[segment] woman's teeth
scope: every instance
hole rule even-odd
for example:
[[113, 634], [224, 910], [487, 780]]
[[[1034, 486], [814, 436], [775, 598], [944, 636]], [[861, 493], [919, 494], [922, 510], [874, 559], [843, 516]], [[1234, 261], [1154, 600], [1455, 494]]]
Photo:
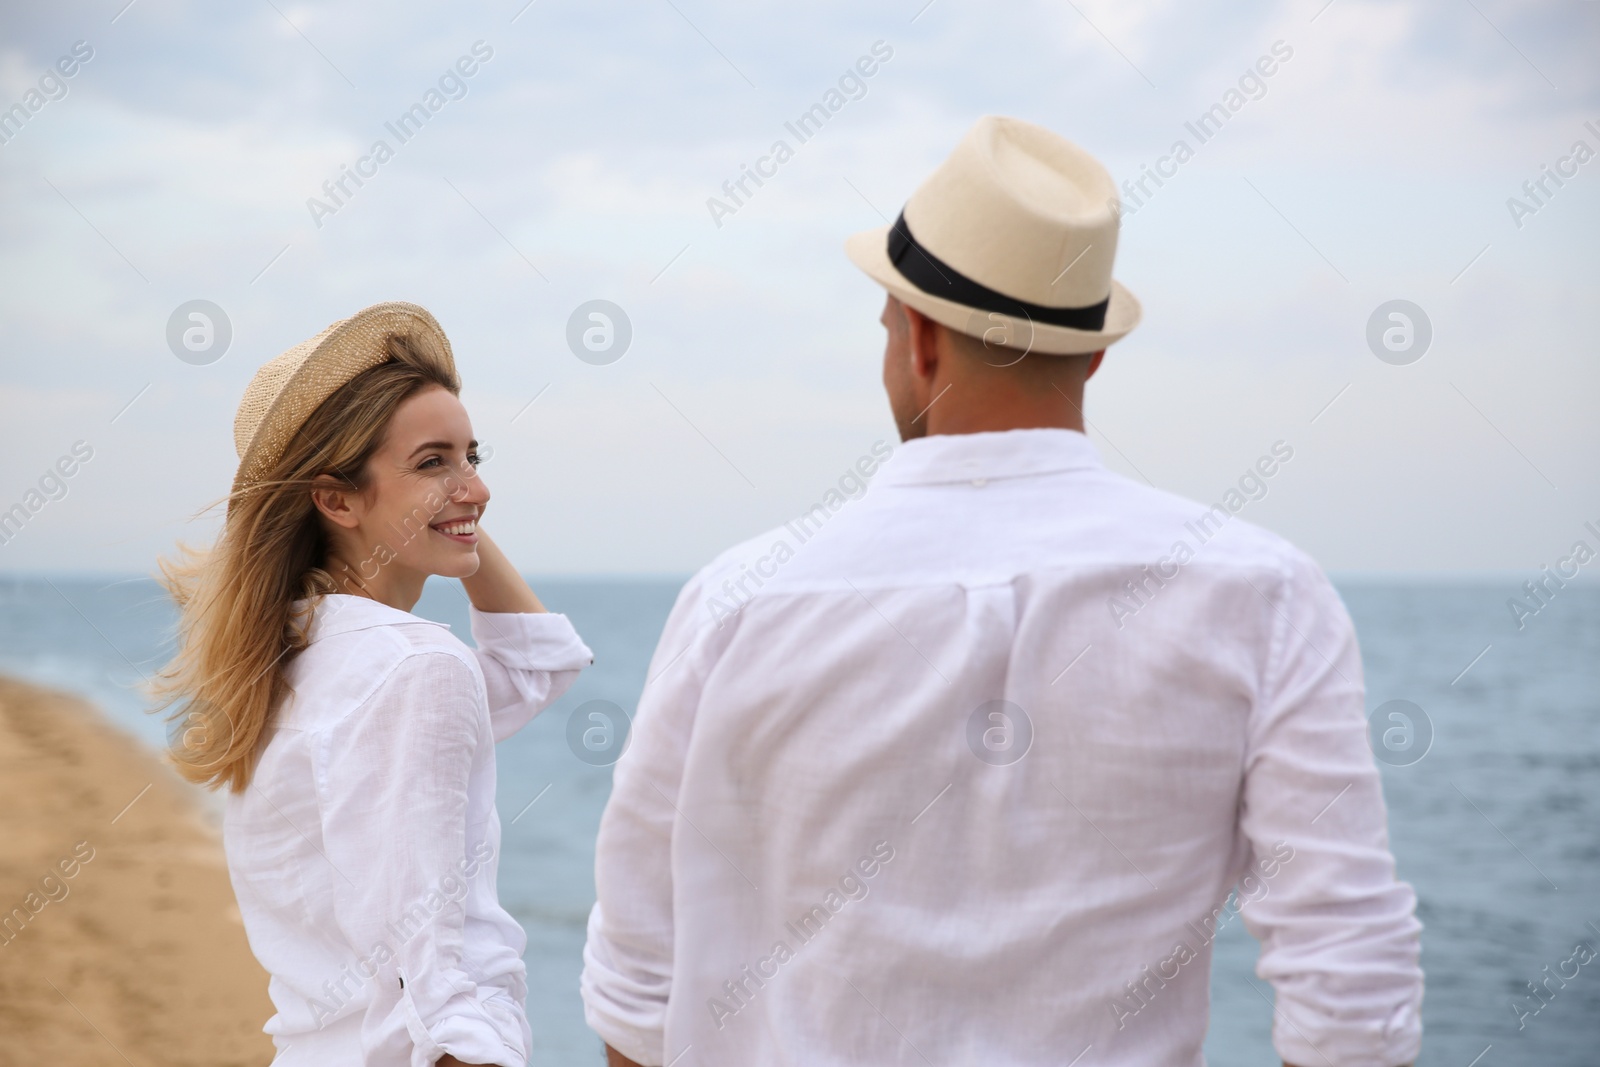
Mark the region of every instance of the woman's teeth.
[[476, 521], [466, 521], [449, 524], [444, 524], [434, 527], [441, 532], [452, 535], [467, 535], [474, 534], [476, 529]]

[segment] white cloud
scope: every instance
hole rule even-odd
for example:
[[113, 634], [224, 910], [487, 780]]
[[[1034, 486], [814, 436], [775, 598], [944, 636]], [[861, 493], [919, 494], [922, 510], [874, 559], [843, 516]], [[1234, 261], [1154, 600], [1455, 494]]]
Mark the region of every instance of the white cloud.
[[[404, 297], [432, 307], [456, 342], [479, 430], [500, 449], [490, 468], [503, 537], [539, 570], [688, 570], [726, 544], [781, 519], [891, 426], [878, 382], [880, 293], [842, 257], [843, 237], [889, 218], [979, 113], [1003, 112], [1046, 123], [1102, 155], [1118, 179], [1135, 177], [1280, 37], [1295, 49], [1292, 60], [1126, 225], [1118, 272], [1146, 303], [1148, 323], [1113, 352], [1088, 402], [1111, 465], [1204, 498], [1280, 436], [1302, 451], [1258, 513], [1338, 567], [1530, 567], [1600, 488], [1582, 460], [1600, 441], [1581, 400], [1593, 394], [1594, 260], [1582, 238], [1600, 215], [1600, 170], [1583, 173], [1519, 232], [1503, 201], [1600, 117], [1600, 77], [1582, 51], [1600, 5], [1532, 5], [1459, 4], [1301, 3], [1285, 8], [1090, 3], [983, 8], [940, 0], [917, 18], [897, 8], [695, 6], [690, 13], [712, 46], [669, 7], [532, 8], [461, 12], [414, 5], [377, 22], [354, 4], [284, 8], [315, 48], [268, 8], [236, 11], [145, 0], [111, 26], [89, 5], [23, 15], [0, 58], [0, 92], [18, 93], [92, 25], [96, 60], [0, 154], [0, 193], [14, 209], [0, 223], [1, 304], [11, 349], [0, 376], [0, 422], [19, 488], [65, 443], [92, 433], [106, 447], [40, 535], [7, 546], [6, 566], [146, 567], [193, 510], [227, 488], [233, 406], [258, 363], [366, 303]], [[461, 100], [451, 101], [319, 230], [304, 205], [478, 38], [496, 49]], [[880, 38], [895, 57], [719, 230], [704, 204]], [[1370, 309], [1397, 295], [1420, 302], [1436, 323], [1435, 350], [1409, 369], [1378, 364], [1361, 339]], [[598, 295], [622, 304], [635, 324], [635, 348], [615, 367], [591, 368], [565, 351], [571, 309]], [[165, 349], [165, 319], [180, 301], [200, 296], [222, 303], [234, 323], [234, 347], [210, 367], [183, 365]], [[513, 425], [515, 410], [547, 383], [551, 391]], [[1309, 418], [1347, 382], [1350, 390], [1313, 425]], [[1517, 448], [1561, 487], [1552, 492]], [[149, 386], [116, 425], [110, 416]]]

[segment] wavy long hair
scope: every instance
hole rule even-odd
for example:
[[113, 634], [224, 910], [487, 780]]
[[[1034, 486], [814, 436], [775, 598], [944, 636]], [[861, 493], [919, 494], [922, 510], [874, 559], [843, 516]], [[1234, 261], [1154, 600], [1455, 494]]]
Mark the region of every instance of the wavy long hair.
[[209, 550], [180, 545], [175, 557], [159, 560], [160, 580], [180, 609], [177, 653], [151, 684], [150, 693], [175, 724], [168, 754], [183, 778], [210, 788], [246, 789], [274, 711], [289, 692], [285, 668], [307, 644], [311, 615], [323, 596], [340, 590], [329, 568], [329, 538], [311, 495], [317, 476], [330, 474], [357, 492], [369, 486], [367, 463], [381, 445], [392, 417], [403, 402], [434, 385], [459, 395], [461, 384], [436, 339], [424, 334], [400, 334], [386, 340], [388, 361], [361, 373], [333, 393], [307, 418], [267, 477], [230, 495], [224, 528]]

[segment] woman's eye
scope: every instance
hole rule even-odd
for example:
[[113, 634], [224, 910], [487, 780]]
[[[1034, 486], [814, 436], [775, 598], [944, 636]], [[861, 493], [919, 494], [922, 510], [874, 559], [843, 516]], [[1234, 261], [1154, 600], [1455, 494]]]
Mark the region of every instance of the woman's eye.
[[431, 456], [423, 461], [420, 465], [418, 469], [428, 469], [438, 465], [442, 462], [439, 456]]
[[480, 462], [480, 457], [478, 452], [474, 451], [468, 453], [467, 460], [473, 467], [477, 467]]

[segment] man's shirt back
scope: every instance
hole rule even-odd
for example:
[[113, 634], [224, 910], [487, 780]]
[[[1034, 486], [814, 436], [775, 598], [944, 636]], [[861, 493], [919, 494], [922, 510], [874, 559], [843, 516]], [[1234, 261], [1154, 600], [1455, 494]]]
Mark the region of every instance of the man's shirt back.
[[920, 438], [900, 447], [857, 500], [836, 494], [804, 517], [725, 553], [685, 586], [661, 639], [602, 825], [583, 987], [587, 1019], [608, 1043], [645, 1064], [772, 1064], [1199, 1065], [1209, 1009], [1210, 944], [1219, 926], [1239, 917], [1264, 945], [1257, 973], [1277, 987], [1274, 1042], [1284, 1059], [1302, 1064], [1409, 1063], [1419, 1048], [1422, 981], [1414, 893], [1395, 878], [1378, 775], [1367, 740], [1360, 656], [1348, 613], [1320, 569], [1291, 544], [1234, 516], [1230, 503], [1207, 508], [1108, 472], [1082, 433], [1043, 429]]

